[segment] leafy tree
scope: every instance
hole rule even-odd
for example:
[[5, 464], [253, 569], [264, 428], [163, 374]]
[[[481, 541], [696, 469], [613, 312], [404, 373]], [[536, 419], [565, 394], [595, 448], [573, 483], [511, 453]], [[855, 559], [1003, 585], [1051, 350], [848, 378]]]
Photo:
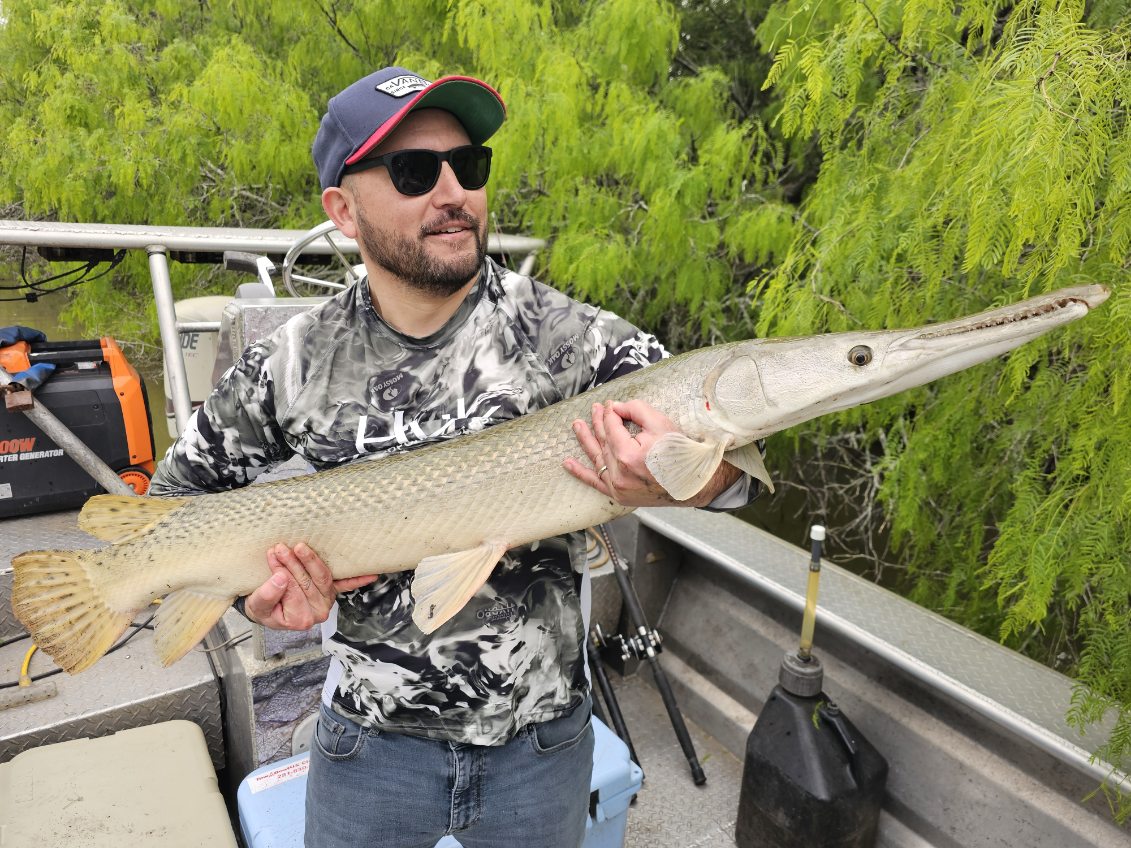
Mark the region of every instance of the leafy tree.
[[[1081, 682], [1071, 718], [1081, 725], [1114, 716], [1106, 757], [1117, 764], [1131, 756], [1131, 582], [1128, 571], [1131, 428], [1126, 422], [1131, 213], [1127, 4], [1118, 0], [680, 0], [332, 0], [279, 4], [256, 0], [5, 0], [0, 37], [1, 204], [17, 204], [26, 217], [144, 223], [308, 227], [322, 220], [308, 148], [327, 97], [371, 69], [395, 62], [428, 74], [467, 71], [496, 83], [511, 111], [498, 137], [492, 203], [498, 229], [551, 238], [539, 274], [578, 295], [605, 303], [661, 334], [676, 350], [739, 336], [918, 325], [1084, 280], [1109, 282], [1115, 294], [1099, 314], [999, 361], [904, 395], [818, 421], [772, 446], [777, 468], [795, 468], [788, 454], [851, 460], [854, 482], [886, 524], [912, 597], [1071, 673]], [[155, 320], [133, 307], [148, 300], [144, 261], [110, 283], [102, 280], [71, 304], [76, 317], [130, 339], [153, 338]], [[182, 297], [232, 283], [196, 270], [174, 267], [176, 292]]]
[[1127, 61], [1129, 13], [1125, 4], [1064, 2], [791, 2], [775, 3], [757, 30], [762, 49], [776, 57], [764, 84], [780, 91], [774, 122], [787, 137], [816, 137], [822, 165], [799, 207], [793, 241], [774, 268], [756, 281], [760, 333], [784, 334], [859, 327], [914, 325], [1083, 281], [1106, 281], [1115, 291], [1103, 313], [987, 366], [817, 425], [821, 433], [851, 425], [858, 433], [889, 433], [878, 465], [879, 494], [895, 545], [911, 568], [911, 596], [1054, 663], [1059, 655], [1081, 682], [1070, 718], [1081, 727], [1111, 712], [1115, 726], [1104, 754], [1115, 764], [1131, 755], [1131, 574], [1128, 569], [1131, 432], [1124, 409], [1130, 379], [1121, 354], [1129, 345], [1127, 285], [1131, 263], [1131, 126], [1125, 113], [1131, 90]]

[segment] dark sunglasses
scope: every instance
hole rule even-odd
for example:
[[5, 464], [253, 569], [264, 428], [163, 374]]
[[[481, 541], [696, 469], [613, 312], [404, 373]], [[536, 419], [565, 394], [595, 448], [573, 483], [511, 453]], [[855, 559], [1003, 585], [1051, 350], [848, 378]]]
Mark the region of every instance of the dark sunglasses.
[[431, 191], [439, 179], [443, 162], [448, 161], [461, 187], [467, 190], [476, 190], [482, 188], [488, 180], [490, 172], [491, 149], [481, 145], [465, 145], [443, 152], [424, 149], [408, 149], [365, 159], [344, 169], [343, 176], [382, 166], [387, 168], [394, 187], [400, 193], [409, 196], [418, 196]]

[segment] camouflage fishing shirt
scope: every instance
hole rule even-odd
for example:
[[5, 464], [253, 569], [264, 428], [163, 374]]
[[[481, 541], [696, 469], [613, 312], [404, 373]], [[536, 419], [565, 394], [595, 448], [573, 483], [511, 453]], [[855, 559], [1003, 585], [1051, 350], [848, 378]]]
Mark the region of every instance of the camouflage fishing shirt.
[[[659, 360], [666, 354], [657, 340], [609, 312], [586, 305], [486, 260], [478, 282], [452, 319], [436, 334], [419, 340], [396, 332], [376, 314], [364, 281], [289, 322], [264, 341], [253, 344], [223, 378], [163, 460], [151, 484], [156, 495], [192, 494], [244, 486], [266, 469], [299, 453], [316, 469], [412, 449], [513, 419]], [[432, 738], [484, 745], [502, 744], [527, 723], [548, 720], [577, 702], [587, 689], [580, 596], [585, 559], [582, 534], [571, 534], [510, 551], [466, 607], [438, 631], [426, 636], [412, 624], [411, 571], [387, 575], [371, 586], [339, 595], [336, 609], [323, 627], [324, 644], [332, 660], [324, 695], [340, 710], [370, 725]]]

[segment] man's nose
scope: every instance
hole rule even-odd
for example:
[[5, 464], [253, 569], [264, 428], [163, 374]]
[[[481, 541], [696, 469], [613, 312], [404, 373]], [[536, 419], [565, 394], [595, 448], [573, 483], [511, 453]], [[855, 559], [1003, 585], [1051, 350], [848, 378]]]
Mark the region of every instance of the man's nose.
[[441, 162], [441, 171], [436, 184], [432, 192], [432, 200], [435, 205], [446, 206], [462, 206], [466, 200], [467, 192], [459, 182], [449, 161]]

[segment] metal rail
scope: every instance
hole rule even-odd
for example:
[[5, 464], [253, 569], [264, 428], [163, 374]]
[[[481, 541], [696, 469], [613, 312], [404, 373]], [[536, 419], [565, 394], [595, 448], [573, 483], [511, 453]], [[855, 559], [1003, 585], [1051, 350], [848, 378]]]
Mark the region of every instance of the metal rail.
[[[160, 245], [170, 252], [199, 253], [221, 253], [226, 250], [240, 250], [262, 254], [284, 256], [296, 241], [308, 234], [308, 230], [286, 229], [258, 229], [70, 223], [0, 220], [0, 244], [37, 247], [124, 249], [144, 250], [153, 245]], [[546, 247], [544, 240], [510, 235], [490, 234], [488, 238], [488, 252], [505, 253], [525, 256]], [[311, 243], [306, 252], [317, 255], [360, 254], [356, 242], [335, 232], [329, 240], [322, 238]]]
[[[824, 572], [828, 590], [819, 614], [821, 630], [876, 655], [935, 691], [956, 701], [1091, 778], [1126, 792], [1131, 785], [1131, 776], [1041, 723], [1038, 710], [1029, 716], [989, 694], [993, 685], [975, 685], [936, 660], [939, 655], [969, 655], [971, 651], [982, 652], [990, 675], [1002, 686], [1011, 669], [1018, 674], [1030, 669], [1046, 684], [1050, 702], [1041, 706], [1061, 714], [1067, 709], [1068, 679], [958, 625], [826, 562]], [[732, 516], [706, 513], [696, 510], [641, 509], [635, 513], [644, 525], [716, 565], [733, 580], [799, 613], [805, 606], [805, 593], [788, 587], [784, 581], [805, 570], [806, 552], [777, 539], [765, 545], [761, 538], [770, 536]], [[863, 592], [871, 598], [872, 609], [853, 609]], [[903, 642], [889, 637], [885, 627], [895, 627], [908, 636]], [[1064, 704], [1051, 703], [1059, 697], [1051, 689], [1064, 689]], [[1063, 685], [1047, 685], [1058, 677]], [[922, 656], [934, 651], [936, 658]]]
[[[222, 255], [224, 251], [237, 251], [280, 256], [288, 254], [295, 243], [307, 238], [311, 231], [301, 230], [98, 224], [0, 220], [0, 244], [15, 246], [115, 250], [143, 250], [147, 251], [166, 369], [170, 381], [169, 394], [173, 407], [178, 433], [183, 430], [192, 411], [184, 360], [178, 339], [178, 329], [196, 328], [198, 322], [178, 326], [167, 262], [177, 254], [198, 255]], [[546, 246], [543, 240], [500, 234], [488, 234], [488, 251], [527, 257], [523, 267], [529, 273], [531, 255]], [[308, 242], [303, 251], [316, 255], [360, 255], [357, 243], [323, 224], [318, 239]]]

